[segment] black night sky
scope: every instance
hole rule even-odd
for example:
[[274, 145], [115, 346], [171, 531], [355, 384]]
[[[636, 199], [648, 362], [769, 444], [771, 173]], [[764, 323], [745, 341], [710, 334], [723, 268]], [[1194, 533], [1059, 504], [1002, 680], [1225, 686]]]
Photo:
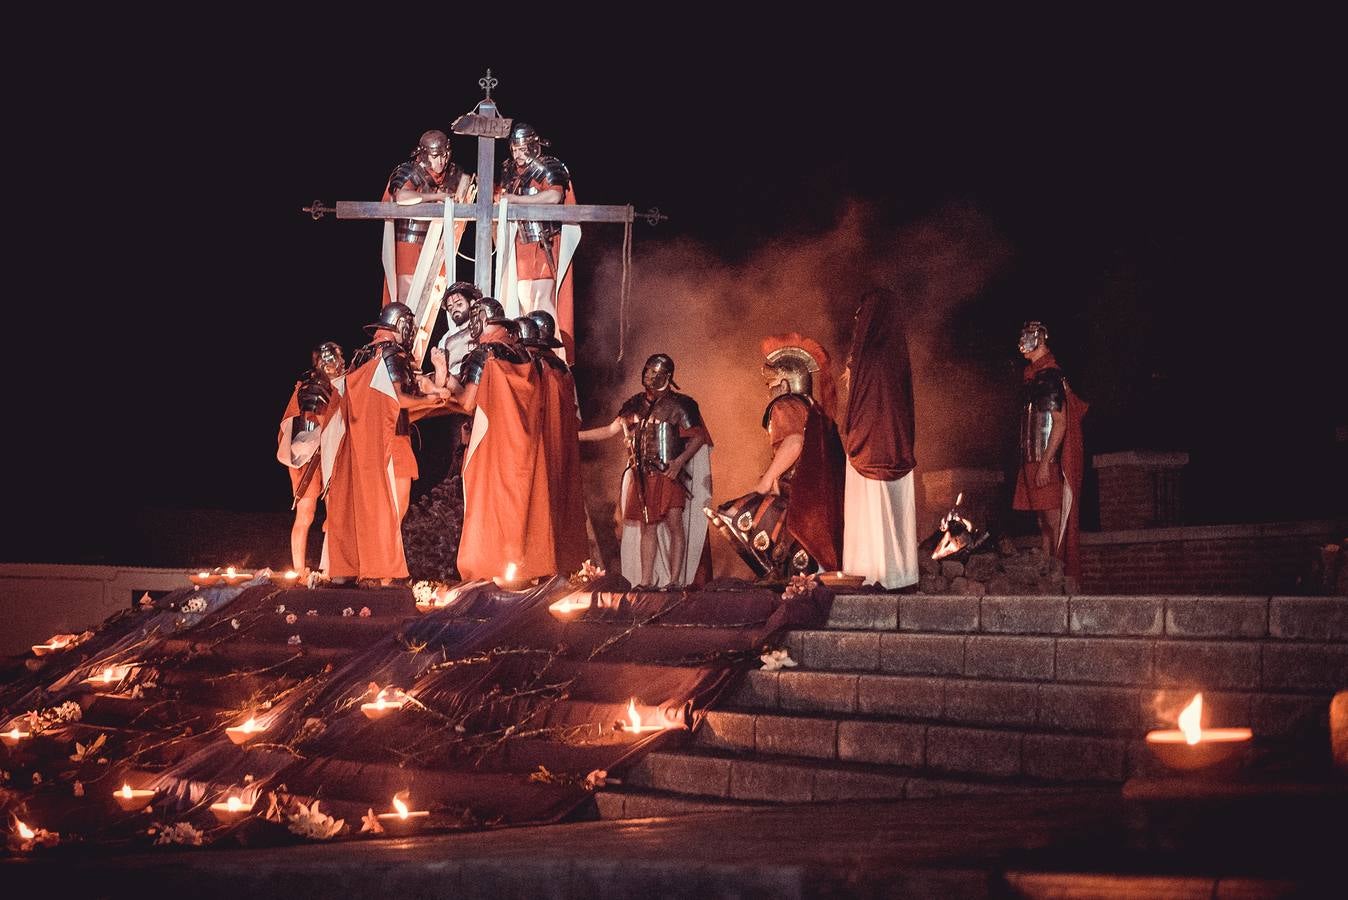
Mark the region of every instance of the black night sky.
[[[276, 421], [313, 344], [331, 337], [352, 348], [379, 305], [378, 225], [304, 216], [309, 201], [377, 199], [388, 173], [428, 127], [444, 128], [481, 97], [476, 80], [491, 66], [502, 113], [535, 124], [573, 171], [580, 202], [658, 206], [670, 221], [635, 228], [635, 303], [641, 303], [643, 257], [684, 240], [731, 268], [776, 245], [805, 245], [834, 229], [850, 203], [864, 203], [876, 228], [897, 230], [948, 209], [973, 210], [997, 232], [1007, 256], [983, 288], [941, 320], [933, 353], [1014, 385], [1014, 335], [1023, 318], [1049, 321], [1058, 357], [1092, 408], [1087, 450], [1180, 449], [1191, 452], [1189, 507], [1192, 521], [1261, 521], [1343, 515], [1348, 450], [1338, 181], [1341, 62], [1326, 22], [1140, 19], [927, 22], [821, 6], [808, 22], [724, 21], [687, 11], [629, 9], [603, 26], [539, 23], [539, 13], [502, 14], [490, 50], [458, 49], [478, 30], [412, 5], [359, 23], [222, 18], [181, 30], [163, 21], [44, 22], [12, 29], [7, 67], [11, 192], [9, 271], [20, 274], [8, 304], [18, 410], [11, 422], [10, 560], [97, 561], [124, 511], [138, 505], [263, 511], [288, 507], [286, 474], [274, 460]], [[581, 385], [632, 385], [635, 362], [619, 367], [584, 322], [605, 310], [580, 312]], [[578, 305], [621, 231], [590, 228], [578, 258]], [[455, 159], [473, 168], [475, 142], [455, 137]], [[613, 412], [583, 399], [589, 425]]]

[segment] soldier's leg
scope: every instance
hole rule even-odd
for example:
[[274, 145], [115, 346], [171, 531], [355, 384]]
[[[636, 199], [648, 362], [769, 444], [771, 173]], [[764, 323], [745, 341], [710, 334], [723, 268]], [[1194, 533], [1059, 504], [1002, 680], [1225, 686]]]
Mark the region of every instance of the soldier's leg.
[[315, 516], [317, 503], [321, 492], [321, 478], [315, 477], [310, 479], [304, 494], [296, 504], [294, 521], [291, 534], [292, 567], [296, 572], [303, 573], [306, 568], [306, 557], [308, 534]]
[[658, 548], [658, 531], [659, 523], [649, 523], [642, 522], [640, 526], [641, 562], [641, 584], [647, 586], [653, 586], [655, 581], [654, 568], [655, 559]]
[[682, 587], [687, 547], [687, 537], [684, 527], [684, 508], [678, 507], [669, 510], [665, 515], [664, 524], [668, 530], [669, 540], [668, 566], [670, 574], [670, 585]]

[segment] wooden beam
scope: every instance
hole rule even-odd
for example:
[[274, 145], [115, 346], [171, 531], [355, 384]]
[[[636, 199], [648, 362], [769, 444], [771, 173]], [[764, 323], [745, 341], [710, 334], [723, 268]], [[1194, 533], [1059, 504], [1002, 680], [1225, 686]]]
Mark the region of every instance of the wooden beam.
[[[525, 220], [576, 223], [592, 222], [611, 223], [633, 222], [634, 218], [633, 207], [627, 206], [578, 204], [535, 204], [511, 206], [507, 203], [507, 219], [512, 222]], [[443, 220], [444, 205], [438, 201], [407, 206], [391, 203], [356, 201], [337, 201], [336, 206], [336, 218], [349, 220], [390, 219]], [[456, 210], [455, 221], [478, 221], [481, 215], [476, 212], [478, 204], [458, 204]], [[497, 205], [491, 204], [491, 218], [496, 219]]]

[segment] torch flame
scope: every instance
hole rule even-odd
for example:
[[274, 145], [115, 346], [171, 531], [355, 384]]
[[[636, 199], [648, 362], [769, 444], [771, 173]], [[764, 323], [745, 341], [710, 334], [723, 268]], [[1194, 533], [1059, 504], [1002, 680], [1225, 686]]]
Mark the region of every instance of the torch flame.
[[24, 840], [31, 840], [36, 836], [34, 831], [27, 826], [23, 821], [16, 818], [15, 820], [19, 836]]
[[958, 507], [962, 501], [963, 494], [961, 491], [957, 496], [954, 506]]
[[229, 811], [236, 812], [243, 808], [243, 804], [239, 797], [235, 796], [230, 796], [227, 801], [227, 807]]
[[124, 783], [120, 793], [122, 797], [129, 799], [133, 797], [132, 790], [128, 783]]
[[402, 819], [407, 819], [409, 815], [409, 811], [407, 805], [401, 800], [399, 796], [394, 795], [392, 802], [398, 815]]
[[641, 732], [641, 720], [635, 706], [635, 697], [629, 701], [628, 714], [629, 718], [632, 724], [632, 728], [634, 732]]
[[1198, 693], [1179, 715], [1178, 720], [1179, 729], [1183, 732], [1187, 745], [1197, 745], [1202, 739], [1201, 719], [1202, 711], [1202, 694]]

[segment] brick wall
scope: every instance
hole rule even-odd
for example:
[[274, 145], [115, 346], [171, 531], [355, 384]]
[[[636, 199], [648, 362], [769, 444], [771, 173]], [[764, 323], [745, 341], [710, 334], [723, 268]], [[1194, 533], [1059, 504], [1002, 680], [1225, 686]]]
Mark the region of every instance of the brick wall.
[[1348, 523], [1308, 522], [1171, 528], [1082, 534], [1082, 592], [1139, 595], [1171, 592], [1196, 595], [1301, 593], [1301, 581], [1310, 573], [1317, 547], [1341, 540], [1348, 531]]
[[1181, 471], [1188, 461], [1188, 454], [1129, 451], [1093, 456], [1092, 465], [1097, 470], [1100, 526], [1103, 530], [1119, 530], [1176, 525], [1183, 521]]

